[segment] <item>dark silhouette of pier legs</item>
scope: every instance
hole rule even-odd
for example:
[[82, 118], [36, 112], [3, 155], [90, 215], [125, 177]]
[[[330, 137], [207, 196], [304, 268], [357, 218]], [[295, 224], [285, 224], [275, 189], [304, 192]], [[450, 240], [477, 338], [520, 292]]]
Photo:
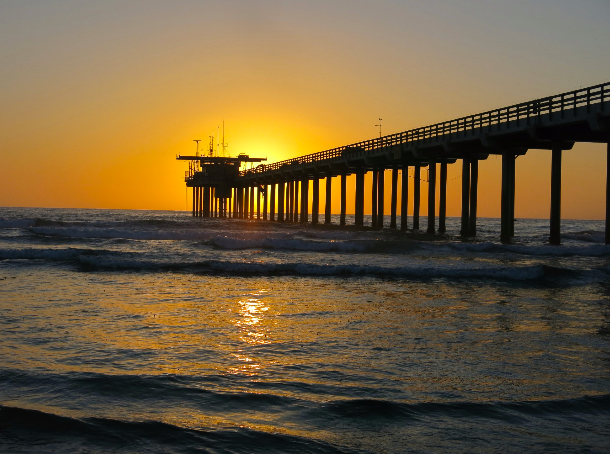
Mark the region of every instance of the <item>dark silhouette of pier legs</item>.
[[325, 212], [325, 224], [331, 224], [331, 212], [332, 190], [332, 174], [328, 174], [326, 178], [326, 189]]
[[364, 179], [364, 170], [359, 168], [356, 172], [356, 182], [355, 205], [355, 226], [364, 226], [364, 186], [365, 186]]
[[606, 210], [605, 231], [605, 244], [610, 244], [610, 142], [607, 145], [607, 173], [606, 196]]
[[420, 203], [420, 199], [421, 167], [417, 163], [414, 167], [414, 196], [413, 219], [413, 230], [419, 230], [419, 225]]
[[286, 208], [287, 214], [286, 221], [292, 223], [293, 221], [293, 213], [294, 185], [292, 180], [291, 179], [288, 183], [286, 191]]
[[470, 208], [469, 204], [470, 198], [470, 164], [468, 156], [464, 156], [462, 160], [462, 200], [461, 223], [461, 228], [460, 233], [462, 237], [467, 237], [469, 234], [469, 230]]
[[277, 217], [278, 222], [284, 222], [285, 199], [285, 188], [286, 184], [282, 181], [282, 182], [278, 183], [278, 219]]
[[436, 233], [436, 223], [435, 214], [436, 208], [435, 204], [436, 190], [436, 163], [434, 160], [430, 160], [429, 164], [428, 183], [428, 224], [427, 233], [432, 234]]
[[398, 193], [397, 195], [398, 186], [397, 188], [398, 180], [398, 169], [395, 165], [392, 169], [391, 180], [391, 196], [390, 219], [390, 229], [396, 229], [397, 227], [396, 216], [397, 218], [397, 201]]
[[401, 206], [401, 231], [406, 231], [408, 227], [408, 166], [404, 164], [402, 171]]
[[378, 205], [377, 228], [379, 229], [384, 229], [384, 203], [385, 169], [383, 168], [379, 170], [378, 177]]
[[515, 167], [515, 154], [511, 151], [506, 151], [502, 153], [502, 183], [501, 206], [501, 242], [505, 244], [510, 243], [512, 234], [510, 233], [514, 231], [514, 189]]
[[308, 213], [309, 185], [309, 181], [306, 177], [301, 180], [301, 212], [300, 223], [304, 224], [308, 222]]
[[378, 206], [377, 208], [378, 200], [378, 170], [373, 168], [372, 175], [372, 190], [371, 194], [372, 200], [371, 199], [372, 204], [371, 213], [371, 226], [373, 229], [377, 228], [377, 224]]
[[562, 152], [561, 148], [552, 149], [551, 201], [550, 220], [550, 244], [555, 245], [559, 245], [561, 241], [560, 238], [560, 222], [561, 200], [561, 168]]
[[[470, 165], [470, 198], [469, 217], [468, 236], [472, 237], [476, 237], [477, 212], [478, 192], [478, 161], [476, 158], [472, 158]], [[514, 166], [514, 158], [512, 162]], [[513, 176], [515, 171], [512, 171]]]
[[240, 193], [240, 219], [245, 219], [246, 217], [247, 203], [247, 195], [246, 197], [247, 192], [247, 188], [244, 187], [239, 189]]
[[315, 175], [312, 181], [312, 192], [313, 190], [312, 199], [312, 225], [317, 225], [319, 220], [319, 179], [318, 175]]
[[254, 188], [252, 185], [249, 189], [250, 194], [249, 195], [249, 204], [250, 202], [249, 209], [249, 219], [254, 219], [254, 213], [255, 205], [254, 207], [255, 201], [254, 192]]
[[263, 194], [263, 210], [262, 208], [263, 214], [263, 220], [267, 221], [268, 215], [268, 193], [269, 195], [268, 185], [266, 185], [262, 188], [264, 189]]
[[257, 185], [256, 190], [256, 218], [257, 220], [261, 220], [261, 193], [260, 186]]
[[192, 189], [192, 216], [195, 217], [196, 217], [196, 189], [194, 186]]
[[270, 186], [270, 192], [269, 194], [270, 198], [269, 200], [270, 204], [269, 213], [269, 217], [270, 221], [275, 221], [275, 216], [276, 194], [276, 185], [277, 184], [273, 183]]
[[299, 222], [299, 180], [294, 180], [294, 191], [292, 195], [294, 196], [294, 200], [292, 202], [292, 208], [294, 211], [294, 213], [292, 217], [292, 222], [296, 223], [295, 224]]
[[346, 223], [346, 184], [347, 176], [344, 171], [341, 175], [341, 182], [340, 187], [341, 195], [340, 218], [340, 225], [345, 227]]
[[234, 188], [233, 193], [233, 210], [232, 217], [234, 218], [238, 217], [238, 189], [236, 188]]
[[444, 161], [440, 163], [440, 183], [439, 206], [439, 225], [438, 232], [442, 234], [446, 233], [446, 206], [447, 184], [447, 162]]

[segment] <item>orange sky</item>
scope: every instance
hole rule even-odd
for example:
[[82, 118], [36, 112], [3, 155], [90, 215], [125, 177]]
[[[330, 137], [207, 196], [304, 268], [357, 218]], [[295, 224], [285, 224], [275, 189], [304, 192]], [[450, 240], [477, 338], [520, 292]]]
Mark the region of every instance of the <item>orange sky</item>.
[[[225, 120], [230, 153], [269, 157], [272, 162], [377, 136], [377, 118], [383, 117], [383, 133], [387, 134], [610, 80], [610, 62], [608, 58], [610, 3], [606, 0], [562, 0], [512, 1], [476, 0], [380, 1], [350, 0], [278, 1], [106, 0], [102, 2], [77, 0], [0, 0], [0, 202], [0, 206], [22, 206], [166, 209], [180, 210], [186, 208], [183, 176], [187, 164], [173, 160], [176, 155], [194, 152], [193, 138], [204, 142]], [[579, 144], [564, 154], [563, 218], [604, 218], [605, 145]], [[550, 152], [533, 150], [517, 160], [516, 216], [547, 218], [549, 210]], [[500, 216], [500, 160], [492, 157], [480, 166], [480, 216]], [[460, 178], [449, 181], [449, 216], [460, 212]], [[450, 166], [450, 179], [459, 176], [460, 165]]]

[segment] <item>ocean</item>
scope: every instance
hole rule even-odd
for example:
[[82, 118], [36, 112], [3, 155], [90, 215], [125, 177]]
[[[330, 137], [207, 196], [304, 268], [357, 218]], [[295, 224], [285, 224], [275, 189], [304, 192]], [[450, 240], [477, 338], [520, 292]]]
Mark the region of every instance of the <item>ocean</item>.
[[431, 237], [422, 232], [377, 231], [213, 218], [192, 218], [188, 212], [119, 210], [0, 208], [0, 453], [519, 453], [523, 452], [610, 453], [610, 247], [604, 245], [603, 221], [562, 221], [562, 246], [548, 246], [549, 220], [518, 220], [514, 244], [501, 245], [499, 219], [479, 219], [477, 239], [463, 241], [458, 237], [459, 219], [447, 218], [448, 235]]

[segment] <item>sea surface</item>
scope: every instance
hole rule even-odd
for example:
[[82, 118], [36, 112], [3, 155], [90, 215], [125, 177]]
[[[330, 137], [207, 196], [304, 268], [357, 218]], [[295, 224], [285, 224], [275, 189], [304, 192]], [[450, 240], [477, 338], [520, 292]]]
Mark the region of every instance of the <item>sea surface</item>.
[[603, 222], [562, 220], [562, 246], [548, 246], [548, 220], [518, 220], [514, 245], [499, 244], [499, 219], [480, 219], [477, 240], [461, 241], [457, 219], [448, 219], [448, 235], [433, 237], [416, 232], [358, 230], [227, 219], [195, 219], [187, 212], [0, 208], [0, 453], [444, 453], [610, 453], [610, 247], [603, 245]]

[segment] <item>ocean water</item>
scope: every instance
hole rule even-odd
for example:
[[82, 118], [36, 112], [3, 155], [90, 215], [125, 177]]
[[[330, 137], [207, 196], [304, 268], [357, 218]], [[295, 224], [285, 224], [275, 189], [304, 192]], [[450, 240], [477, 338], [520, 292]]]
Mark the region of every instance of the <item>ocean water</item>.
[[548, 220], [519, 220], [513, 245], [500, 245], [498, 219], [480, 219], [477, 240], [460, 241], [458, 219], [448, 219], [448, 236], [430, 237], [422, 233], [329, 228], [227, 219], [195, 219], [183, 212], [0, 208], [0, 453], [415, 453], [610, 452], [610, 247], [604, 245], [602, 221], [562, 221], [562, 247], [548, 246]]

